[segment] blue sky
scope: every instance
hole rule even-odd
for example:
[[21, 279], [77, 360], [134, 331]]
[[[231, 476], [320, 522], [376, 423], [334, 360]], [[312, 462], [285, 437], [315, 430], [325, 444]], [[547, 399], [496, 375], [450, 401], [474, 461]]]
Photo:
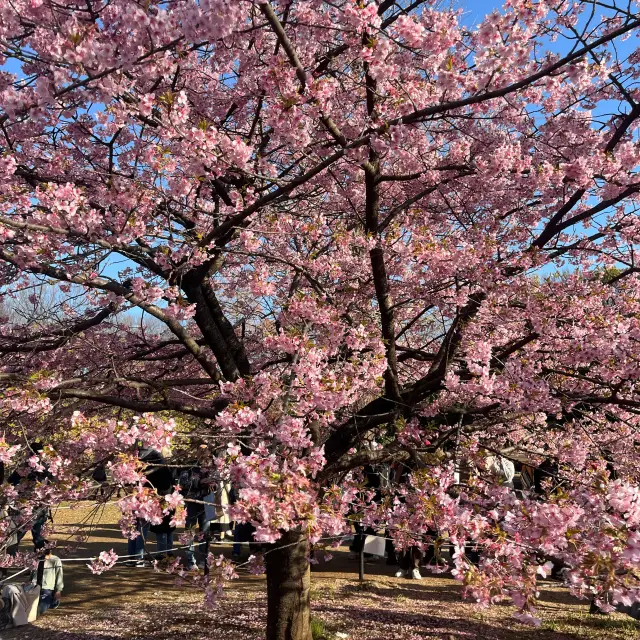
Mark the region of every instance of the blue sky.
[[[463, 8], [463, 22], [469, 27], [476, 25], [488, 14], [497, 9], [501, 9], [505, 0], [442, 0], [443, 9], [450, 3], [455, 7]], [[106, 275], [115, 276], [118, 271], [129, 264], [125, 261], [118, 261], [117, 264], [110, 263], [106, 270]], [[620, 46], [620, 53], [626, 53], [629, 48], [633, 45], [637, 46], [637, 39], [633, 38]], [[550, 46], [554, 51], [562, 50], [563, 43], [559, 42]], [[15, 71], [10, 67], [16, 64], [14, 61], [10, 61], [8, 65], [4, 67], [4, 70]]]
[[503, 2], [495, 0], [460, 0], [457, 4], [465, 9], [465, 22], [472, 24], [479, 21], [494, 9], [502, 6]]

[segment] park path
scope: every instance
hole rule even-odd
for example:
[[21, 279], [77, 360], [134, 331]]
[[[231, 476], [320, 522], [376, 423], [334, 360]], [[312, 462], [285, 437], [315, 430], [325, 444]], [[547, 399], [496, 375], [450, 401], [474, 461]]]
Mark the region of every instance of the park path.
[[[312, 578], [312, 596], [314, 615], [323, 621], [328, 631], [345, 633], [350, 640], [609, 640], [639, 640], [640, 626], [627, 616], [590, 616], [586, 605], [570, 597], [565, 590], [553, 583], [546, 583], [541, 590], [542, 627], [534, 631], [515, 622], [511, 617], [514, 608], [503, 606], [482, 610], [461, 600], [460, 586], [449, 576], [427, 576], [421, 582], [393, 578], [395, 568], [379, 563], [366, 565], [367, 581], [360, 585], [357, 578], [357, 563], [349, 559], [347, 549], [342, 547], [332, 551], [335, 559], [314, 567]], [[65, 562], [65, 591], [61, 608], [47, 613], [32, 626], [0, 633], [0, 640], [188, 640], [262, 640], [266, 602], [263, 577], [243, 574], [226, 588], [226, 595], [215, 609], [204, 608], [202, 592], [176, 583], [176, 578], [148, 569], [137, 569], [119, 565], [100, 576], [93, 576], [84, 562]], [[55, 514], [56, 532], [52, 537], [60, 546], [59, 555], [64, 559], [95, 556], [102, 550], [114, 549], [118, 554], [126, 554], [126, 545], [117, 526], [117, 510], [112, 506], [96, 511], [83, 505], [77, 509], [61, 509]], [[218, 546], [214, 552], [230, 554], [230, 546]], [[74, 540], [80, 530], [88, 537], [82, 541]]]

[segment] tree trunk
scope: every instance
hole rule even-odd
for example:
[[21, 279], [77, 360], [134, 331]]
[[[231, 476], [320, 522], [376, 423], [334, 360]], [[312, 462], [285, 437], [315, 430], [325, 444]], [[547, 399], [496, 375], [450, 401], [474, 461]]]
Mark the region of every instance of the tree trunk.
[[284, 533], [280, 539], [265, 556], [267, 583], [268, 609], [266, 640], [312, 640], [310, 625], [310, 583], [309, 544], [305, 536], [296, 530]]

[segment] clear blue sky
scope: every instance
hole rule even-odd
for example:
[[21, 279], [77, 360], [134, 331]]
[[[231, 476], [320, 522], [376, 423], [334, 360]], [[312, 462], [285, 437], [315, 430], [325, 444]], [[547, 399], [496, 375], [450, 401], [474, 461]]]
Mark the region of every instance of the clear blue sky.
[[470, 24], [470, 25], [478, 22], [486, 15], [496, 8], [501, 8], [504, 3], [500, 0], [457, 0], [453, 5], [463, 8], [465, 12], [465, 23]]

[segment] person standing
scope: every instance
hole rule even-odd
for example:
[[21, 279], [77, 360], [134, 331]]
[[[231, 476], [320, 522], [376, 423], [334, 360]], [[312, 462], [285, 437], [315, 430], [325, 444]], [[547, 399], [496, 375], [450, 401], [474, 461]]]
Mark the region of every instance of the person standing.
[[404, 577], [419, 580], [423, 578], [420, 572], [420, 565], [423, 559], [423, 552], [415, 545], [409, 547], [402, 553], [398, 559], [399, 570], [395, 574], [396, 577]]
[[[4, 548], [8, 557], [15, 557], [18, 551], [19, 541], [19, 526], [16, 522], [15, 516], [16, 512], [5, 504], [0, 509], [0, 516], [4, 529]], [[8, 574], [7, 566], [0, 568], [0, 578], [5, 578]]]
[[487, 470], [492, 477], [505, 486], [510, 488], [514, 488], [515, 466], [512, 461], [500, 455], [489, 455], [485, 462]]
[[223, 538], [226, 532], [231, 530], [232, 526], [228, 513], [230, 486], [220, 481], [216, 490], [210, 492], [204, 499], [205, 505], [205, 519], [208, 524], [209, 534], [209, 539], [220, 542]]
[[149, 523], [139, 517], [136, 521], [136, 531], [138, 535], [133, 538], [129, 538], [127, 544], [127, 554], [129, 558], [126, 564], [130, 566], [135, 566], [141, 568], [145, 566], [144, 553], [149, 531]]
[[40, 540], [36, 546], [36, 550], [41, 552], [39, 564], [31, 580], [41, 587], [38, 609], [38, 614], [42, 615], [49, 609], [56, 609], [60, 604], [62, 593], [64, 587], [62, 562], [59, 557], [53, 555], [46, 540]]
[[[394, 577], [403, 577], [418, 580], [423, 579], [420, 570], [420, 566], [424, 558], [424, 554], [418, 546], [414, 545], [409, 546], [401, 553], [395, 552], [395, 544], [393, 548], [399, 568]], [[394, 464], [390, 472], [390, 481], [395, 486], [401, 486], [407, 484], [410, 476], [413, 471], [418, 465], [416, 460], [408, 461]], [[429, 530], [429, 535], [436, 533]]]
[[158, 524], [152, 524], [149, 529], [156, 537], [156, 548], [157, 552], [155, 560], [162, 561], [173, 555], [173, 533], [175, 530], [175, 526], [171, 523], [174, 516], [174, 511], [172, 511], [164, 516], [162, 522]]
[[[172, 492], [174, 478], [171, 469], [167, 466], [165, 456], [157, 451], [151, 449], [142, 459], [148, 464], [145, 471], [146, 483], [154, 489], [159, 496], [165, 496]], [[150, 525], [149, 530], [156, 535], [156, 559], [161, 561], [166, 559], [173, 549], [173, 534], [176, 526], [171, 524], [176, 511], [172, 510], [163, 516], [162, 522]]]
[[[198, 557], [204, 559], [208, 545], [209, 525], [206, 516], [204, 499], [210, 492], [209, 483], [205, 482], [204, 474], [201, 468], [196, 465], [183, 468], [179, 473], [178, 482], [186, 503], [186, 513], [185, 528], [193, 534], [193, 539], [186, 553], [187, 569], [198, 569]], [[195, 530], [197, 526], [197, 534]]]
[[[26, 533], [26, 528], [30, 525], [34, 549], [43, 541], [42, 530], [47, 521], [51, 516], [50, 509], [45, 505], [34, 508], [31, 514], [24, 523], [25, 517], [18, 517], [19, 528], [17, 533], [18, 537], [18, 545]], [[27, 464], [23, 464], [8, 477], [8, 483], [15, 487], [23, 486], [25, 482], [36, 485], [45, 482], [52, 477], [46, 465], [43, 465], [44, 471], [37, 471], [33, 469]], [[35, 457], [44, 450], [44, 446], [40, 442], [29, 443], [29, 449]]]
[[[381, 492], [382, 482], [380, 468], [369, 465], [364, 466], [365, 484], [365, 489], [374, 491], [373, 502], [380, 504], [382, 492]], [[376, 531], [371, 527], [364, 527], [360, 522], [354, 521], [355, 534], [352, 542], [349, 548], [351, 559], [358, 559], [361, 552], [364, 547], [367, 535], [376, 535]], [[365, 558], [370, 559], [373, 557], [369, 554], [365, 553]]]
[[95, 497], [96, 500], [101, 497], [105, 496], [105, 491], [107, 484], [107, 478], [106, 467], [104, 462], [99, 462], [96, 466], [92, 474], [92, 479], [100, 485], [96, 488]]
[[558, 476], [559, 468], [557, 460], [552, 456], [547, 456], [540, 465], [534, 469], [534, 490], [538, 497], [542, 497], [546, 495], [546, 491], [545, 487], [549, 487], [550, 491], [555, 490], [559, 484]]
[[[150, 525], [147, 521], [141, 518], [137, 518], [135, 524], [137, 535], [128, 539], [127, 552], [129, 559], [126, 563], [129, 566], [134, 566], [140, 568], [145, 567], [145, 561], [144, 556]], [[162, 458], [159, 452], [153, 449], [140, 447], [138, 453], [139, 459], [147, 463], [148, 467], [145, 472], [145, 476], [149, 485], [153, 483], [153, 478], [150, 484], [148, 476], [157, 468], [159, 462]]]

